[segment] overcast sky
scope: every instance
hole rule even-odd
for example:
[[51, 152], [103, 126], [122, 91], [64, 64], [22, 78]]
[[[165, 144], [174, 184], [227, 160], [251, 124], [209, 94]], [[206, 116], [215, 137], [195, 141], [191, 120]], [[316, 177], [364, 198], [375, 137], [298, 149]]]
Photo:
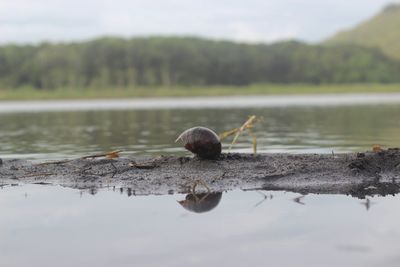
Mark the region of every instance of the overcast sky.
[[43, 41], [66, 41], [87, 39], [105, 35], [122, 36], [126, 37], [148, 35], [190, 35], [250, 42], [270, 42], [282, 39], [299, 39], [311, 42], [317, 42], [344, 28], [348, 28], [372, 16], [389, 3], [400, 1], [379, 0], [223, 0], [68, 0], [0, 0], [0, 43], [16, 42], [21, 43], [35, 43]]

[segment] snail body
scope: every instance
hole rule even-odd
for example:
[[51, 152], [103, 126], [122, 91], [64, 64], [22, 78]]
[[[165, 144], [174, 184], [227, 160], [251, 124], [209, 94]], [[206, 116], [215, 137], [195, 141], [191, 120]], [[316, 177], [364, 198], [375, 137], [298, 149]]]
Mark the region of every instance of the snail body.
[[203, 127], [194, 127], [185, 131], [177, 138], [176, 142], [180, 140], [183, 142], [185, 148], [195, 154], [201, 158], [206, 159], [213, 159], [218, 158], [221, 153], [222, 146], [219, 138], [217, 134], [213, 131], [207, 128]]

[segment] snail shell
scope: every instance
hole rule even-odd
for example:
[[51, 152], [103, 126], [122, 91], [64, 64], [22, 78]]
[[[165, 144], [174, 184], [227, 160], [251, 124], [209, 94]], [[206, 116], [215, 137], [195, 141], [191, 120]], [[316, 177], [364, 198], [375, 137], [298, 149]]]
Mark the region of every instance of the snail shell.
[[221, 143], [219, 138], [217, 134], [213, 131], [207, 128], [203, 127], [194, 127], [185, 131], [179, 136], [175, 142], [179, 140], [183, 142], [185, 148], [195, 154], [204, 159], [214, 159], [218, 157], [221, 153]]

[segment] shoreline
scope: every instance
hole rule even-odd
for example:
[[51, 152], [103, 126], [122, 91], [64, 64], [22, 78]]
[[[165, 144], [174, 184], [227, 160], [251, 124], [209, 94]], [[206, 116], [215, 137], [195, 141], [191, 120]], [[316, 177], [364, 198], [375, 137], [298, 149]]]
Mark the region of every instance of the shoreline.
[[112, 99], [62, 100], [0, 101], [0, 113], [27, 112], [70, 111], [111, 110], [135, 110], [168, 109], [194, 109], [213, 108], [217, 109], [240, 108], [287, 107], [316, 106], [315, 107], [361, 105], [369, 105], [392, 104], [400, 103], [400, 92], [398, 93], [371, 93], [325, 94], [293, 95], [265, 95], [243, 96], [187, 97], [143, 98], [119, 99]]
[[141, 86], [133, 87], [108, 87], [56, 88], [45, 90], [36, 89], [31, 87], [12, 88], [0, 87], [0, 102], [5, 101], [53, 100], [67, 100], [78, 99], [82, 100], [89, 99], [132, 99], [190, 97], [208, 97], [241, 96], [279, 96], [302, 95], [345, 94], [391, 93], [400, 93], [400, 83], [384, 84], [377, 84], [371, 83], [363, 84], [358, 84], [257, 84], [253, 84], [241, 86], [217, 85], [191, 86], [184, 86], [180, 85], [167, 87], [157, 86], [151, 86], [145, 87]]
[[[45, 184], [58, 185], [78, 189], [99, 189], [105, 187], [123, 188], [132, 191], [136, 195], [161, 195], [179, 193], [188, 193], [196, 181], [200, 181], [202, 185], [207, 185], [211, 192], [220, 192], [237, 189], [246, 190], [279, 190], [295, 192], [303, 194], [313, 193], [320, 194], [339, 194], [350, 195], [361, 198], [370, 195], [379, 195], [396, 194], [400, 192], [400, 149], [395, 148], [377, 152], [351, 153], [330, 155], [324, 154], [295, 154], [283, 153], [259, 154], [255, 156], [248, 154], [222, 154], [217, 160], [203, 160], [196, 157], [187, 157], [169, 156], [117, 158], [113, 159], [101, 158], [82, 158], [53, 162], [34, 163], [30, 161], [13, 159], [4, 159], [0, 165], [0, 185], [5, 186], [15, 184]], [[204, 192], [206, 186], [200, 186], [200, 190]]]

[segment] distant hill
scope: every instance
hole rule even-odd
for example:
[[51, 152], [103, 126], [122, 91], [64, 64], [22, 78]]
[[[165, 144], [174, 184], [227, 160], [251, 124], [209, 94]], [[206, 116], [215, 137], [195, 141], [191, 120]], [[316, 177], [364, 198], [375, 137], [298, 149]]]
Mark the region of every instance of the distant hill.
[[261, 44], [246, 44], [224, 41], [216, 41], [197, 38], [153, 37], [128, 39], [116, 38], [103, 38], [85, 42], [75, 43], [51, 44], [46, 43], [35, 46], [8, 45], [0, 47], [0, 89], [7, 88], [34, 87], [38, 89], [104, 87], [109, 88], [143, 86], [210, 85], [245, 85], [255, 83], [385, 83], [400, 82], [400, 62], [387, 57], [379, 49], [349, 45], [326, 46], [312, 45], [294, 41], [277, 43], [269, 45]]
[[360, 24], [354, 28], [346, 31], [340, 32], [327, 40], [324, 44], [354, 44], [379, 48], [387, 55], [396, 59], [400, 59], [400, 4], [393, 4], [388, 6], [378, 14], [372, 18]]

